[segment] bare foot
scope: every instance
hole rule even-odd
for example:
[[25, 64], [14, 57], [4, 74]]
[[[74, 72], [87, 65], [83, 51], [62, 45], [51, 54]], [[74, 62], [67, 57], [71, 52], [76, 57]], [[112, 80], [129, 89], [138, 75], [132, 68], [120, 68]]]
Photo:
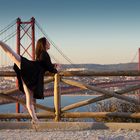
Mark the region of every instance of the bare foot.
[[36, 130], [34, 131], [39, 131], [39, 123], [40, 121], [38, 119], [34, 120], [33, 119], [31, 120], [32, 128]]

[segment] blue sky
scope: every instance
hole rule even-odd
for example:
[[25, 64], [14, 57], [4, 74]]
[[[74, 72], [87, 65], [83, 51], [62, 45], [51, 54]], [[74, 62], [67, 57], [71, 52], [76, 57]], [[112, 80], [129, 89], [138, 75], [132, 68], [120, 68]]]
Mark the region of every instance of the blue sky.
[[[23, 20], [27, 20], [34, 16], [48, 35], [71, 60], [75, 63], [92, 63], [105, 64], [124, 63], [131, 62], [133, 58], [137, 52], [140, 45], [140, 0], [23, 0], [25, 1], [17, 0], [0, 0], [0, 30], [12, 21], [18, 17], [19, 17]], [[135, 58], [135, 62], [138, 60]]]

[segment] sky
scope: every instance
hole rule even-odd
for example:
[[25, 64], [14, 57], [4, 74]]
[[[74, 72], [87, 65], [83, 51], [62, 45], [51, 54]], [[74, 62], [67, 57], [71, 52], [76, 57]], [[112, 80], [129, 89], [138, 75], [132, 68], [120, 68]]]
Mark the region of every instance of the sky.
[[10, 0], [0, 0], [0, 30], [18, 17], [25, 21], [29, 19], [34, 16], [38, 23], [40, 24], [47, 34], [63, 52], [66, 55], [70, 58], [73, 63], [84, 63], [107, 64], [113, 64], [133, 62], [137, 62], [138, 58], [138, 49], [140, 46], [140, 0]]

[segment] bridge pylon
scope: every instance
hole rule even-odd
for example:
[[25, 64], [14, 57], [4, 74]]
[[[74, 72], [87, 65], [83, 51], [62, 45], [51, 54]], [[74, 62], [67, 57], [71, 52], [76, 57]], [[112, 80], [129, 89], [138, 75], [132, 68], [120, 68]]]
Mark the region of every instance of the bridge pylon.
[[138, 69], [140, 72], [140, 47], [138, 50]]
[[[29, 55], [28, 56], [32, 59], [30, 60], [35, 60], [35, 18], [33, 17], [29, 20], [31, 21], [20, 21], [22, 20], [18, 17], [16, 22], [17, 28], [17, 32], [16, 43], [17, 41], [16, 50], [17, 54], [22, 55], [22, 57], [25, 53]], [[25, 47], [23, 43], [22, 42], [22, 41], [25, 36], [29, 36], [27, 37], [31, 40], [28, 42], [29, 44], [28, 46], [27, 43]], [[18, 103], [16, 103], [16, 112], [19, 113], [20, 111], [20, 104]], [[21, 47], [23, 50], [23, 52], [21, 52]], [[31, 51], [28, 50], [31, 48]], [[18, 87], [17, 81], [16, 84]]]

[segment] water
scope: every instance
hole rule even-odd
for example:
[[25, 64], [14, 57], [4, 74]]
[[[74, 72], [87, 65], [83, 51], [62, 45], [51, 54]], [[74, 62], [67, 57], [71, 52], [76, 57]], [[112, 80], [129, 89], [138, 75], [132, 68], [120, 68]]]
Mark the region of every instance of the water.
[[[94, 98], [97, 96], [67, 96], [69, 95], [65, 96], [64, 95], [62, 96], [61, 97], [61, 107], [63, 107], [67, 105], [68, 105], [81, 101], [88, 99]], [[0, 105], [0, 113], [15, 113], [15, 103], [11, 103], [13, 104]], [[48, 107], [54, 107], [54, 97], [48, 97], [43, 100], [37, 100], [37, 103]], [[81, 107], [71, 110], [69, 111], [80, 112], [89, 112], [90, 108], [89, 105], [88, 105]], [[26, 112], [24, 111], [25, 109], [22, 105], [21, 107], [21, 112]], [[96, 105], [94, 104], [96, 103], [92, 104], [92, 105]]]

